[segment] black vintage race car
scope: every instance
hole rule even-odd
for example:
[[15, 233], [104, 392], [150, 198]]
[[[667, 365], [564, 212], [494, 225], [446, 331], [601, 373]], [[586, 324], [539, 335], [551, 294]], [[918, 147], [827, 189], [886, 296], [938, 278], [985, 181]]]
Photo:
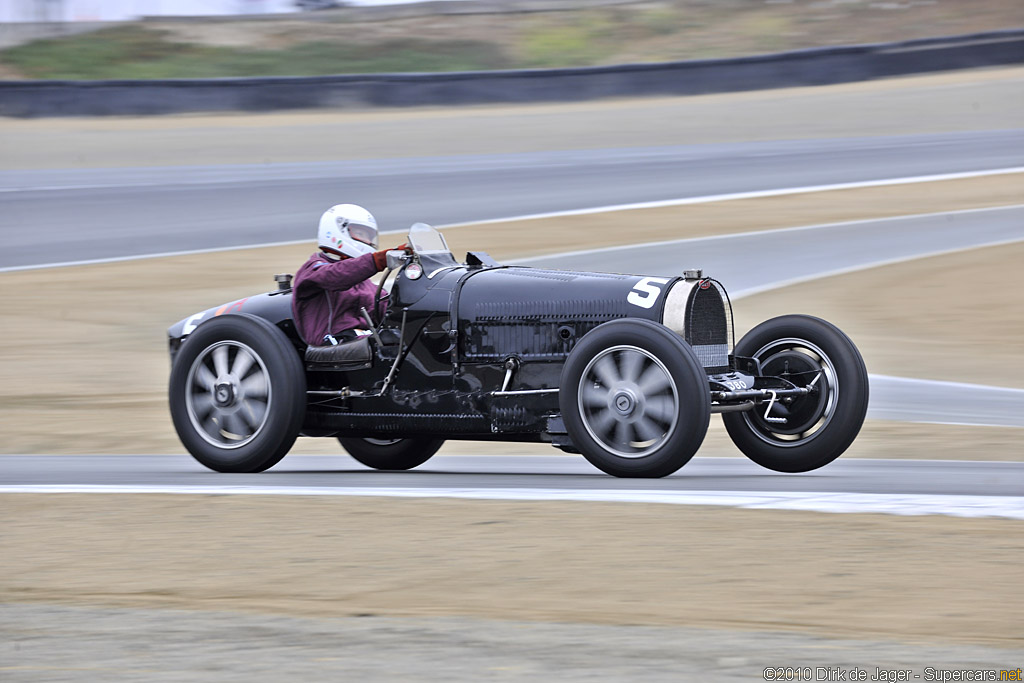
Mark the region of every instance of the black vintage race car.
[[569, 453], [580, 453], [603, 472], [622, 477], [661, 477], [675, 472], [695, 454], [705, 436], [711, 413], [721, 413], [731, 439], [749, 458], [770, 469], [786, 472], [809, 471], [831, 462], [847, 449], [860, 430], [868, 404], [868, 378], [861, 355], [845, 333], [821, 319], [794, 314], [759, 324], [734, 345], [731, 303], [722, 284], [693, 269], [676, 278], [564, 271], [500, 265], [485, 254], [470, 252], [464, 264], [456, 261], [438, 231], [416, 223], [407, 236], [412, 253], [389, 252], [385, 281], [394, 274], [386, 315], [378, 322], [366, 322], [374, 334], [334, 346], [309, 346], [298, 334], [291, 315], [291, 275], [277, 275], [278, 290], [215, 307], [180, 321], [169, 329], [171, 415], [180, 440], [200, 463], [221, 472], [258, 472], [277, 464], [299, 435], [337, 438], [348, 453], [367, 467], [399, 471], [423, 464], [448, 439], [547, 442]]

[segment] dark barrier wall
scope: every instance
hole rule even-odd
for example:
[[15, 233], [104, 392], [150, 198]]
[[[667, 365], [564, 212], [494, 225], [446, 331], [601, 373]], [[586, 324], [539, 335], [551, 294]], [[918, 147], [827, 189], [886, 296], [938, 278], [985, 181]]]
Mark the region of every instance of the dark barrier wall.
[[936, 71], [1024, 63], [1024, 29], [883, 44], [820, 48], [739, 58], [565, 69], [413, 74], [346, 75], [311, 77], [246, 78], [127, 81], [0, 81], [0, 115], [21, 117], [155, 114], [214, 111], [264, 111], [313, 108], [339, 108], [590, 100], [595, 98], [655, 95], [682, 95], [838, 83]]

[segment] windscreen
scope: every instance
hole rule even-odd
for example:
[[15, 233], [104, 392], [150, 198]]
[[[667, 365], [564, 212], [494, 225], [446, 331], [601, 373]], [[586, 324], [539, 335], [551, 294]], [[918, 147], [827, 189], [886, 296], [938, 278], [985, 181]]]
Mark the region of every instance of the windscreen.
[[449, 247], [443, 237], [439, 232], [429, 225], [424, 223], [416, 223], [409, 229], [409, 243], [417, 253], [435, 253], [439, 252], [450, 253]]

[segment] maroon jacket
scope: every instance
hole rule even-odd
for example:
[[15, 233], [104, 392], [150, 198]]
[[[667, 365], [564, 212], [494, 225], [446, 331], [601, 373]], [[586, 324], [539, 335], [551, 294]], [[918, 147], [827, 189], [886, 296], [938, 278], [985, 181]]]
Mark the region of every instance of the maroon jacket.
[[355, 258], [344, 258], [338, 261], [329, 260], [323, 253], [314, 253], [300, 268], [294, 277], [292, 305], [292, 314], [301, 337], [307, 344], [318, 346], [327, 344], [324, 339], [325, 335], [336, 334], [348, 329], [365, 328], [366, 324], [360, 316], [360, 307], [364, 307], [373, 315], [373, 302], [377, 286], [368, 279], [378, 272], [372, 253]]

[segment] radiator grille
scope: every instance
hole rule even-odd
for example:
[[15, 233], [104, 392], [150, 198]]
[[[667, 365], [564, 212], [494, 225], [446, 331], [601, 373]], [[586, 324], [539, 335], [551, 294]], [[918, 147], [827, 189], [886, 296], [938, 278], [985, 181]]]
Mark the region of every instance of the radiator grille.
[[723, 287], [716, 281], [708, 279], [700, 282], [692, 289], [687, 308], [687, 321], [685, 329], [685, 340], [690, 344], [704, 368], [709, 372], [723, 372], [729, 370], [729, 354], [733, 339], [731, 304]]

